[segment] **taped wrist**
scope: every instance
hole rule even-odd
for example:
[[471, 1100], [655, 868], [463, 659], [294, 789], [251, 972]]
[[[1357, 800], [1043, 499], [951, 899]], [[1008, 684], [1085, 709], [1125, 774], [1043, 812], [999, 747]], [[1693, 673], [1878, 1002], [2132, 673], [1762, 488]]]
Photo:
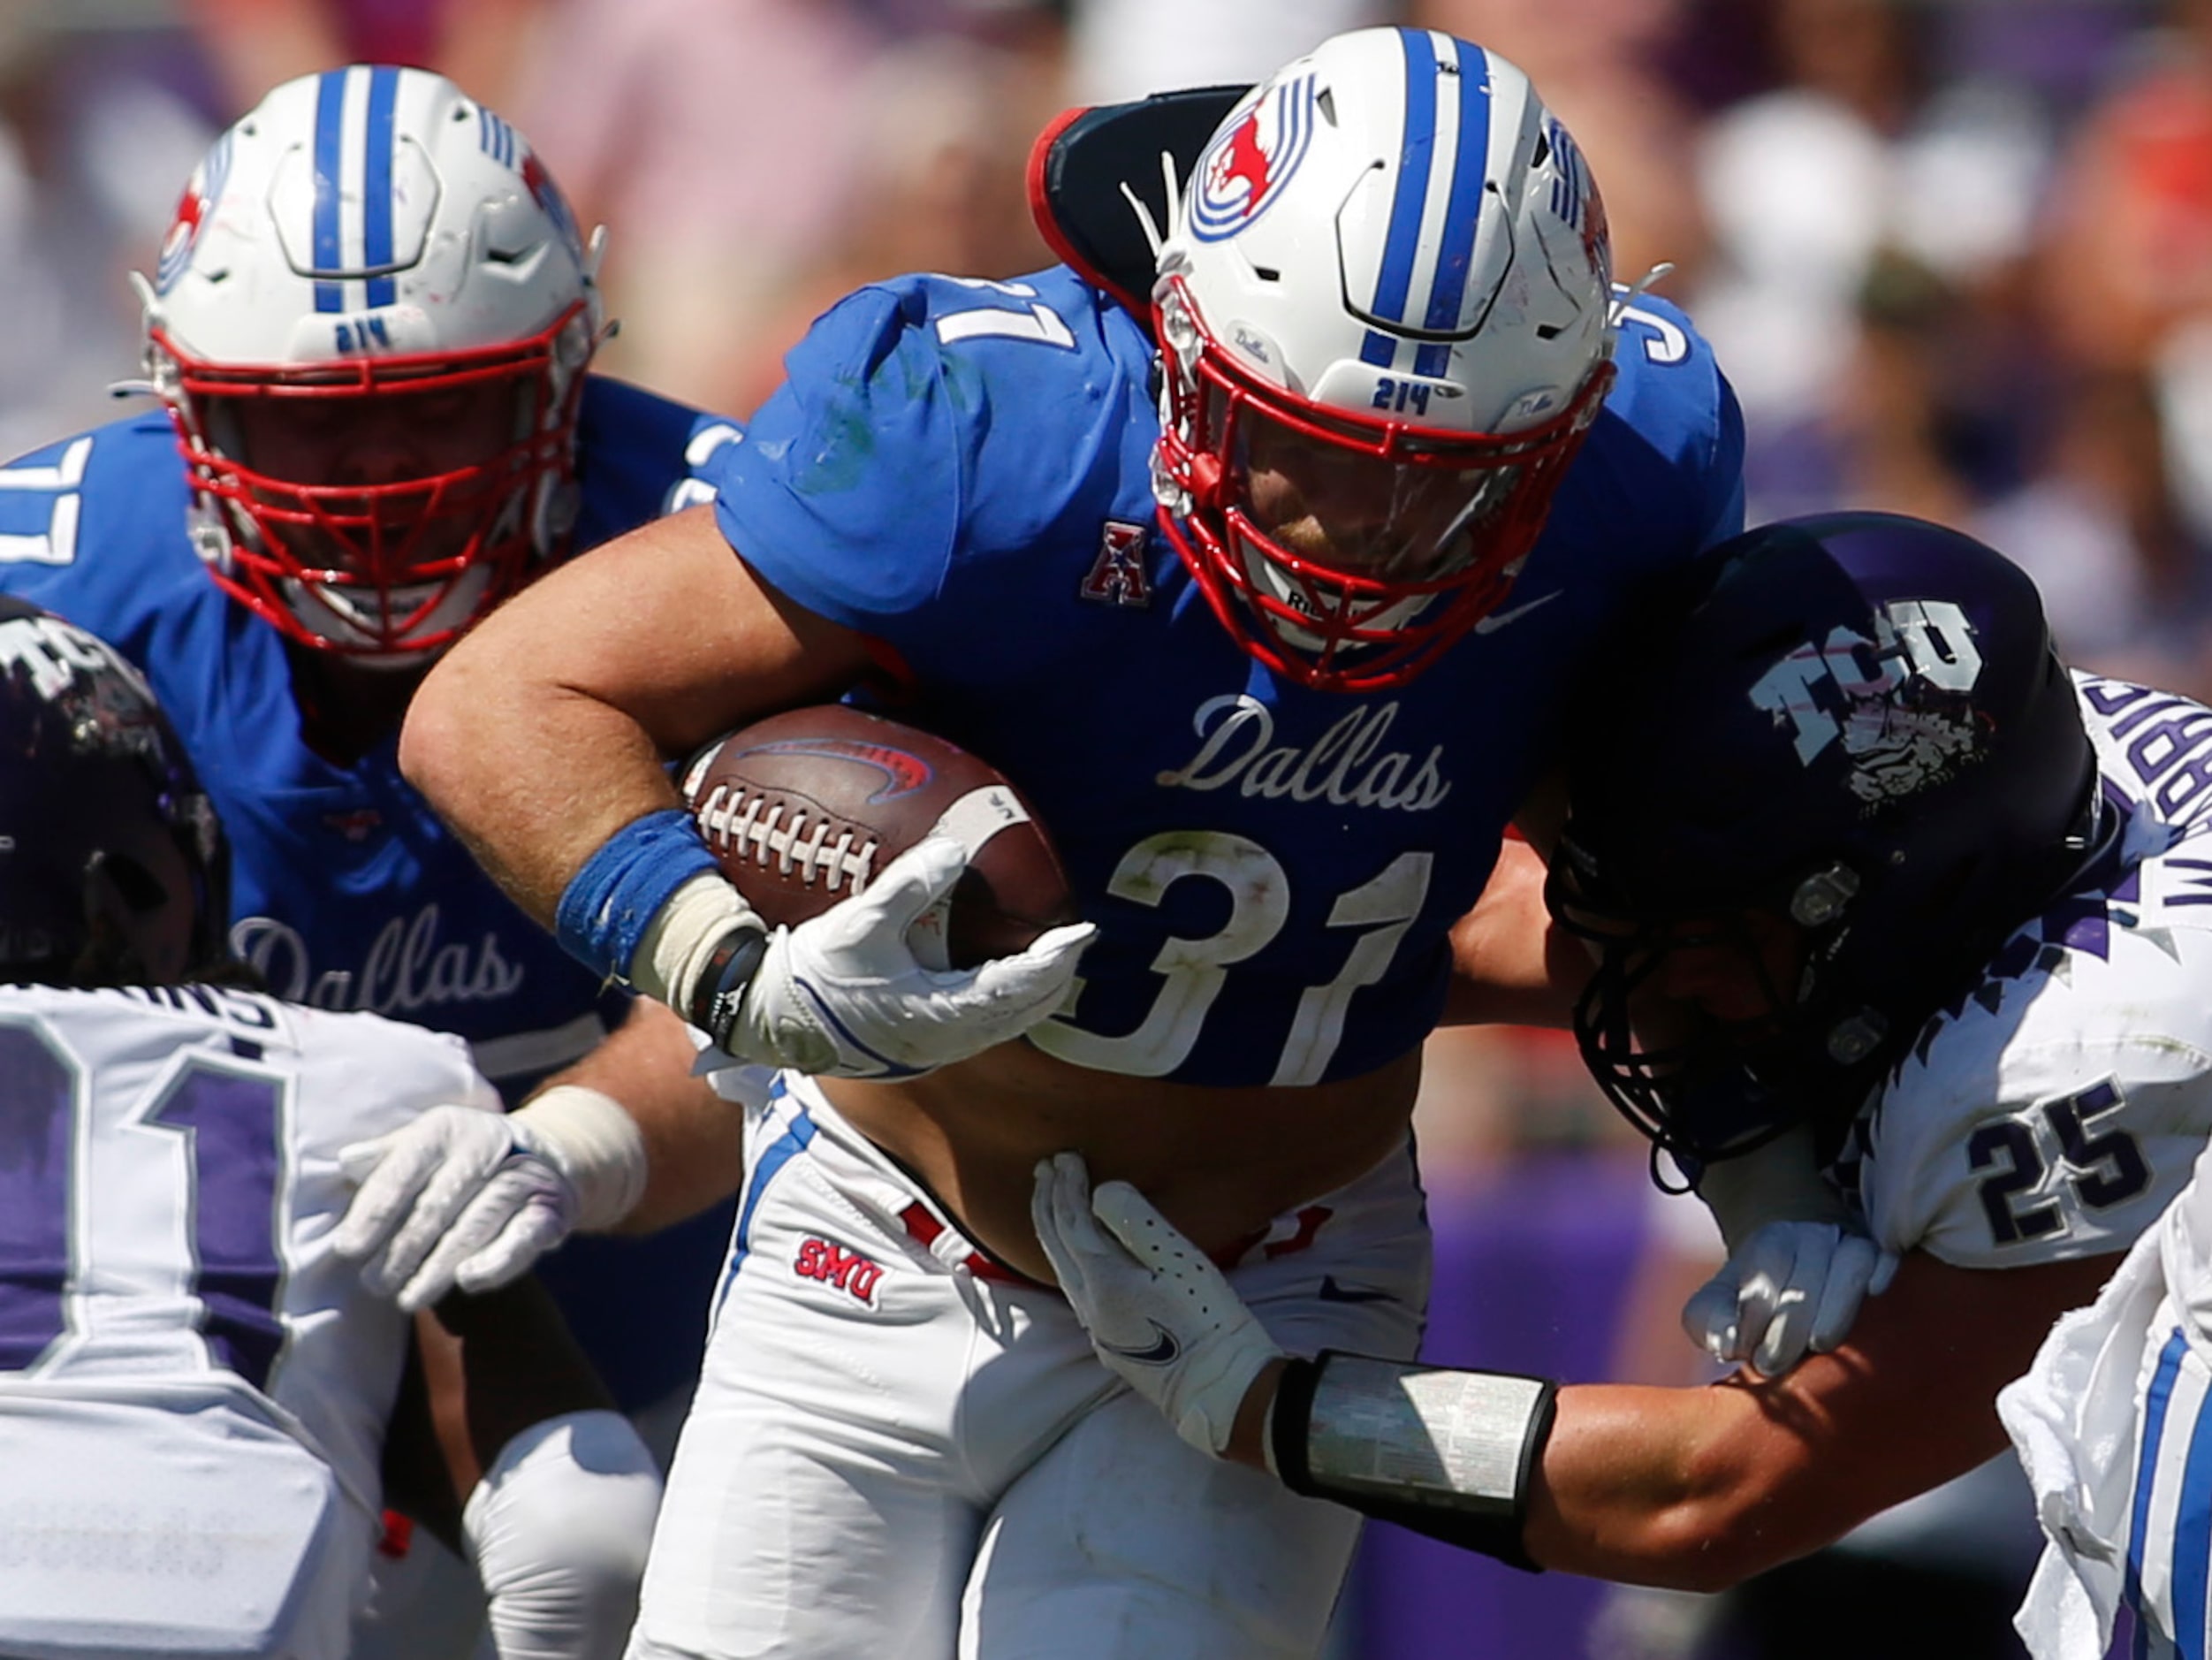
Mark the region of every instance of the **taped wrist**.
[[691, 1019], [696, 1005], [724, 986], [732, 935], [748, 933], [766, 938], [765, 924], [734, 886], [716, 872], [693, 876], [669, 896], [642, 935], [633, 967], [632, 982], [635, 988]]
[[1311, 1360], [1293, 1359], [1280, 1381], [1268, 1426], [1268, 1462], [1292, 1491], [1334, 1502], [1530, 1572], [1541, 1572], [1523, 1544], [1529, 1490], [1554, 1418], [1557, 1384], [1552, 1380], [1509, 1374], [1446, 1369], [1330, 1351]]
[[635, 1120], [612, 1096], [579, 1085], [560, 1085], [543, 1091], [516, 1111], [509, 1123], [525, 1133], [528, 1144], [559, 1169], [577, 1194], [576, 1227], [588, 1230], [612, 1228], [636, 1206], [647, 1185], [650, 1166], [642, 1136]]
[[615, 831], [589, 857], [566, 887], [556, 907], [555, 934], [565, 949], [603, 976], [627, 984], [644, 934], [673, 896], [694, 879], [717, 871], [714, 860], [685, 811], [671, 808], [646, 814]]

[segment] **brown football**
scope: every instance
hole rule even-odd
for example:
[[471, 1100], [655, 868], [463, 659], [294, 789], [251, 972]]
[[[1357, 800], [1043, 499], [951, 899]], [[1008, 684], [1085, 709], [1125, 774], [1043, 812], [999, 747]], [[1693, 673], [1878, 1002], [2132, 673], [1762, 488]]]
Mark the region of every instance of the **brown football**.
[[908, 932], [917, 956], [925, 965], [964, 967], [1018, 951], [1052, 925], [1076, 919], [1077, 912], [1060, 861], [1043, 825], [1014, 786], [987, 763], [935, 735], [846, 705], [828, 704], [789, 710], [726, 735], [703, 749], [683, 767], [680, 784], [696, 825], [726, 874], [770, 925], [796, 925], [861, 890], [896, 857], [934, 831], [950, 834], [968, 849], [968, 866], [947, 901], [931, 909]]

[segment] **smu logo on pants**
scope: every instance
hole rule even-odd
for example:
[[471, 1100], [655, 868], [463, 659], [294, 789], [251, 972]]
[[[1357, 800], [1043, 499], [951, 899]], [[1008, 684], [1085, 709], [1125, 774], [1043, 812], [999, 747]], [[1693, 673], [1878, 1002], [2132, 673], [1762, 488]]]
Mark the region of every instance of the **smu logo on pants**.
[[792, 1267], [798, 1276], [825, 1282], [868, 1306], [875, 1306], [875, 1291], [883, 1272], [881, 1265], [855, 1252], [848, 1252], [830, 1240], [811, 1237], [802, 1239]]

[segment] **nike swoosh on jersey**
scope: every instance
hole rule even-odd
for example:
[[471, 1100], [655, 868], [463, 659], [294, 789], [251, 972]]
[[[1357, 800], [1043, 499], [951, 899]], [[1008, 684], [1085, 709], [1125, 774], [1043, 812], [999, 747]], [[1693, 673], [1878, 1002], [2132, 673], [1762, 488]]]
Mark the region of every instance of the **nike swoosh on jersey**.
[[1394, 1294], [1387, 1291], [1359, 1285], [1347, 1285], [1336, 1280], [1333, 1275], [1325, 1275], [1317, 1294], [1321, 1300], [1349, 1304], [1365, 1304], [1394, 1300]]
[[1152, 1329], [1157, 1335], [1157, 1341], [1149, 1347], [1142, 1349], [1125, 1347], [1101, 1341], [1100, 1346], [1115, 1356], [1140, 1364], [1163, 1366], [1172, 1363], [1180, 1354], [1180, 1346], [1174, 1336], [1156, 1321], [1152, 1321]]
[[1478, 635], [1496, 631], [1559, 597], [1563, 590], [1555, 590], [1543, 596], [1506, 611], [1491, 613], [1474, 623], [1473, 631]]

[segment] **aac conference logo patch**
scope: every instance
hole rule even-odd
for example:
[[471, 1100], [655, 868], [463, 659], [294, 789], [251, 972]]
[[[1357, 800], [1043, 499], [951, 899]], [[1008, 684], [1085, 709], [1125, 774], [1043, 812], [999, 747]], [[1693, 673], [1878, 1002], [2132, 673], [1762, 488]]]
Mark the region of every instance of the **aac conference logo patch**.
[[1213, 242], [1234, 237], [1257, 220], [1282, 192], [1309, 149], [1316, 125], [1314, 74], [1307, 74], [1274, 88], [1208, 148], [1194, 171], [1190, 229], [1198, 241]]

